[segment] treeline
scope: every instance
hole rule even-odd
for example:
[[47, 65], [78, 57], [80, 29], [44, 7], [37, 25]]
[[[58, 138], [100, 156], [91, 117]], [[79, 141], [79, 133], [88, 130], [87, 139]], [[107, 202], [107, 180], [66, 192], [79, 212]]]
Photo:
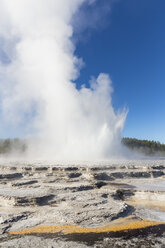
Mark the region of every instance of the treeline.
[[136, 152], [138, 152], [142, 153], [146, 155], [158, 155], [165, 156], [165, 144], [161, 144], [160, 142], [145, 140], [141, 140], [134, 138], [123, 138], [122, 141], [123, 144], [130, 149]]
[[[145, 140], [141, 140], [134, 138], [130, 138], [124, 137], [126, 138], [122, 138], [122, 144], [131, 150], [137, 152], [139, 152], [145, 155], [156, 155], [165, 156], [165, 144], [161, 144], [160, 142]], [[24, 140], [16, 138], [14, 139], [0, 139], [0, 154], [21, 153], [23, 153], [26, 151], [27, 147], [25, 140]]]
[[13, 152], [20, 153], [21, 153], [25, 152], [26, 148], [26, 146], [25, 141], [21, 140], [17, 138], [13, 139], [0, 139], [0, 154], [9, 154]]

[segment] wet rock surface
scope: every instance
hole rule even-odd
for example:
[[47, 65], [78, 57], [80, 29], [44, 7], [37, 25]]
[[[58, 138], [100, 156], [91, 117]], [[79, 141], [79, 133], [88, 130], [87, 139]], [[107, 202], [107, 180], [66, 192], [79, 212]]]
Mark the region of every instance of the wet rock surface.
[[[164, 161], [143, 161], [109, 162], [90, 163], [74, 163], [66, 164], [43, 162], [4, 162], [0, 167], [0, 247], [84, 247], [164, 247], [165, 241], [165, 165]], [[17, 235], [13, 233], [31, 228], [43, 226], [68, 226], [72, 226], [73, 231], [69, 234], [62, 231], [54, 233], [36, 233], [25, 235]], [[145, 220], [158, 222], [158, 224], [138, 227], [132, 227], [135, 220], [141, 221]], [[123, 226], [127, 223], [131, 225], [131, 229], [126, 232]], [[114, 222], [115, 229], [104, 229], [108, 224], [113, 225]], [[74, 226], [83, 228], [79, 234], [74, 227]], [[91, 228], [91, 232], [87, 232], [85, 228]]]

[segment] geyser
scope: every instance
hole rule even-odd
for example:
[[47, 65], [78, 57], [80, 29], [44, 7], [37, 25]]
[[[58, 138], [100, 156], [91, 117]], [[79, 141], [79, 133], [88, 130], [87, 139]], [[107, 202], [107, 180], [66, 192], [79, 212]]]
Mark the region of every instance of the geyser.
[[78, 0], [0, 0], [0, 39], [6, 59], [1, 61], [0, 68], [0, 85], [2, 122], [7, 124], [10, 127], [14, 126], [21, 127], [27, 135], [33, 137], [33, 141], [29, 147], [29, 154], [57, 159], [101, 159], [118, 156], [120, 152], [120, 139], [126, 115], [126, 111], [116, 113], [113, 108], [111, 101], [112, 88], [111, 81], [108, 75], [101, 73], [96, 79], [92, 79], [90, 83], [90, 88], [83, 87], [78, 91], [74, 83], [79, 74], [82, 60], [77, 58], [74, 53], [75, 47], [72, 41], [73, 31], [72, 23], [74, 22], [73, 17], [83, 3], [92, 4], [96, 1]]

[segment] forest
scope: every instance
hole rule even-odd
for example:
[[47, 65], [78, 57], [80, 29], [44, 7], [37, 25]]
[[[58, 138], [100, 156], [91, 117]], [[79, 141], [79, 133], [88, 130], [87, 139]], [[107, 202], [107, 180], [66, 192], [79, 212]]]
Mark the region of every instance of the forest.
[[20, 153], [22, 153], [26, 151], [27, 146], [25, 141], [17, 138], [13, 138], [15, 139], [0, 139], [0, 154], [9, 154], [13, 152]]
[[[141, 153], [148, 156], [152, 155], [153, 156], [157, 155], [160, 156], [165, 156], [165, 144], [161, 144], [161, 143], [157, 141], [141, 140], [134, 138], [123, 137], [121, 143], [130, 150], [133, 151]], [[26, 151], [27, 147], [26, 141], [16, 138], [14, 139], [0, 139], [0, 154], [9, 154], [13, 152], [19, 153], [23, 153]]]
[[161, 143], [157, 141], [141, 140], [134, 138], [123, 137], [122, 140], [123, 145], [124, 145], [131, 150], [137, 152], [139, 152], [145, 155], [154, 155], [165, 156], [165, 144], [161, 144]]

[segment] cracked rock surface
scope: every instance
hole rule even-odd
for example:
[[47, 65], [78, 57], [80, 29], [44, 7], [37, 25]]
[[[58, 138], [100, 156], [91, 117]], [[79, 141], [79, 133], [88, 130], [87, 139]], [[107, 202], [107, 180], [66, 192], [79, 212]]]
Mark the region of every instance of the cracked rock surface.
[[[68, 163], [58, 164], [46, 161], [44, 162], [10, 162], [5, 161], [0, 166], [0, 247], [69, 247], [156, 247], [163, 247], [165, 240], [165, 226], [162, 225], [165, 223], [165, 173], [165, 163], [162, 161], [130, 161], [120, 162], [74, 163]], [[8, 233], [19, 231], [38, 226], [57, 226], [68, 225], [95, 228], [108, 225], [113, 222], [121, 220], [124, 224], [124, 219], [131, 216], [132, 219], [144, 220], [144, 219], [162, 222], [161, 231], [156, 231], [157, 235], [156, 237], [152, 230], [143, 232], [137, 234], [136, 231], [130, 233], [129, 239], [122, 233], [117, 237], [107, 233], [87, 235], [82, 238], [83, 235], [57, 235], [48, 234], [18, 235], [12, 235]], [[148, 241], [150, 246], [146, 246]]]

